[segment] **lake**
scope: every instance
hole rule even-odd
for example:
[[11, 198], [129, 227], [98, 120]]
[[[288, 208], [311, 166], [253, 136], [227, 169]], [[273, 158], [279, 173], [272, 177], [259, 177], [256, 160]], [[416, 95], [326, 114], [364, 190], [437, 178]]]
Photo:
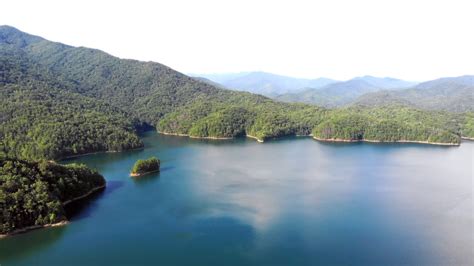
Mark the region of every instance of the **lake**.
[[[160, 135], [150, 131], [143, 138], [146, 146], [144, 150], [90, 155], [69, 160], [66, 162], [80, 162], [97, 169], [104, 175], [108, 183], [106, 190], [84, 204], [76, 204], [70, 224], [62, 227], [42, 229], [0, 240], [0, 266], [17, 265], [327, 265], [399, 265], [403, 264], [424, 265], [473, 265], [473, 142], [463, 142], [460, 147], [443, 147], [417, 144], [323, 143], [307, 138], [284, 139], [261, 144], [251, 140], [242, 139], [223, 141], [200, 140]], [[128, 176], [134, 161], [156, 155], [162, 160], [161, 173], [133, 179]]]

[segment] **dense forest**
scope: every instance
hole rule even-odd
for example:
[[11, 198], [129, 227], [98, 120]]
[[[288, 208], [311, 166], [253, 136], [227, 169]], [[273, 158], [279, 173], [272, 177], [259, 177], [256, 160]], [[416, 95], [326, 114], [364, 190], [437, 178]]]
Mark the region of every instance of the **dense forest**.
[[15, 159], [5, 159], [0, 159], [0, 234], [7, 234], [23, 228], [35, 226], [41, 226], [56, 223], [67, 220], [63, 204], [78, 197], [83, 196], [93, 190], [105, 186], [105, 179], [95, 171], [91, 170], [84, 165], [72, 164], [64, 166], [49, 161], [34, 162]]
[[150, 157], [152, 158], [138, 160], [134, 165], [131, 172], [133, 176], [142, 175], [151, 172], [159, 171], [160, 167], [160, 160], [155, 157]]
[[28, 159], [61, 158], [72, 155], [98, 151], [119, 151], [144, 146], [135, 133], [134, 125], [122, 111], [100, 102], [88, 99], [79, 95], [64, 93], [60, 91], [53, 93], [39, 88], [33, 89], [26, 87], [20, 87], [16, 86], [6, 86], [1, 90], [2, 103], [0, 107], [2, 126], [1, 134], [3, 143], [2, 149], [5, 155], [12, 157], [16, 157]]
[[187, 107], [185, 112], [180, 110], [164, 118], [160, 123], [158, 129], [163, 132], [189, 135], [193, 137], [235, 137], [247, 134], [255, 137], [262, 141], [283, 136], [302, 135], [308, 135], [312, 134], [318, 139], [344, 139], [351, 140], [366, 139], [384, 141], [396, 141], [405, 140], [425, 142], [449, 143], [460, 144], [461, 127], [465, 124], [463, 134], [470, 137], [472, 133], [472, 118], [441, 112], [428, 112], [401, 106], [389, 106], [373, 108], [362, 108], [354, 107], [330, 110], [307, 106], [286, 106], [280, 112], [260, 107], [240, 109], [236, 106], [228, 106], [218, 110], [214, 110], [208, 106], [197, 105], [192, 107]]
[[460, 118], [464, 119], [462, 123], [461, 133], [463, 137], [474, 139], [474, 112], [468, 112], [460, 116], [462, 117]]
[[384, 142], [405, 141], [425, 141], [435, 143], [449, 143], [456, 144], [460, 142], [459, 136], [452, 133], [458, 123], [453, 115], [440, 112], [436, 113], [430, 113], [414, 110], [407, 107], [399, 106], [391, 106], [383, 108], [353, 108], [334, 110], [331, 116], [315, 127], [313, 131], [314, 138], [327, 139], [364, 140], [371, 140]]
[[61, 158], [71, 155], [99, 151], [120, 151], [126, 149], [143, 147], [142, 143], [135, 133], [136, 129], [140, 127], [138, 121], [120, 109], [103, 101], [65, 90], [69, 83], [58, 80], [45, 68], [39, 65], [32, 64], [22, 53], [15, 53], [10, 49], [5, 49], [0, 49], [0, 115], [1, 128], [0, 133], [0, 150], [5, 156], [29, 159], [40, 159], [44, 158], [53, 159]]

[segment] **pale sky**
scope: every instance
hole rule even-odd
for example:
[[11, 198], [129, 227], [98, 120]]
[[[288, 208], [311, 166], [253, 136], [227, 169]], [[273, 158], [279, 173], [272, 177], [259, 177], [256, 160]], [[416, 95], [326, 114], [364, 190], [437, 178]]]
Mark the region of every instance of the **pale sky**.
[[184, 73], [212, 73], [253, 71], [257, 70], [298, 77], [314, 78], [327, 77], [341, 80], [363, 75], [388, 76], [417, 81], [427, 80], [445, 76], [456, 76], [474, 73], [474, 0], [421, 1], [411, 0], [384, 1], [354, 0], [300, 1], [296, 0], [286, 1], [241, 0], [229, 1], [196, 0], [192, 1], [177, 0], [161, 1], [97, 1], [81, 0], [75, 1], [1, 0], [0, 25], [11, 25], [23, 31], [44, 37], [48, 39], [76, 46], [83, 46], [100, 49], [118, 57], [160, 62]]

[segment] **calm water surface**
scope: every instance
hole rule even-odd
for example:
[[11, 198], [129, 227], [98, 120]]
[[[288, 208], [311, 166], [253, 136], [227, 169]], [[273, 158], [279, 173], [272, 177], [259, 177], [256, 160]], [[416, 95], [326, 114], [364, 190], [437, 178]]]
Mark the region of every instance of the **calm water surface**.
[[[459, 147], [443, 147], [408, 144], [323, 144], [307, 138], [283, 140], [260, 144], [250, 140], [215, 141], [194, 140], [148, 133], [144, 138], [146, 150], [120, 153], [91, 155], [68, 161], [84, 163], [99, 170], [107, 178], [108, 188], [81, 208], [77, 208], [71, 224], [63, 227], [40, 230], [0, 240], [0, 262], [1, 266], [16, 265], [318, 265], [350, 264], [355, 265], [449, 265], [473, 265], [473, 142], [465, 142]], [[135, 180], [130, 178], [128, 174], [135, 160], [157, 155], [162, 161], [162, 172]]]

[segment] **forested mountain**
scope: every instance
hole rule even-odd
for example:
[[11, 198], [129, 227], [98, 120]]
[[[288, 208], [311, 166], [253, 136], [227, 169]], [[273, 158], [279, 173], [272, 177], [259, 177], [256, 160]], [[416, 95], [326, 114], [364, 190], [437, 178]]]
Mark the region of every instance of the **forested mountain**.
[[249, 92], [263, 95], [271, 97], [286, 93], [298, 91], [308, 87], [315, 88], [319, 88], [337, 81], [327, 78], [307, 79], [297, 78], [279, 75], [263, 72], [244, 72], [242, 73], [218, 74], [208, 74], [198, 75], [200, 76], [222, 85], [224, 87], [230, 89]]
[[[121, 109], [110, 105], [99, 99], [85, 96], [72, 90], [75, 86], [73, 81], [58, 79], [49, 69], [30, 60], [26, 54], [3, 44], [0, 49], [0, 93], [1, 97], [0, 114], [1, 130], [0, 149], [8, 156], [30, 159], [59, 158], [71, 155], [97, 151], [118, 151], [144, 146], [134, 132], [141, 125]], [[21, 40], [18, 44], [25, 44]]]
[[[261, 140], [290, 135], [308, 135], [324, 121], [337, 117], [356, 111], [350, 108], [335, 111], [304, 104], [281, 103], [259, 95], [222, 89], [182, 74], [158, 63], [120, 59], [94, 49], [75, 47], [53, 42], [21, 32], [11, 27], [3, 26], [0, 30], [0, 58], [1, 128], [2, 152], [10, 157], [33, 159], [46, 158], [50, 159], [96, 151], [117, 151], [143, 146], [135, 132], [146, 126], [153, 126], [164, 133], [185, 134], [195, 137], [231, 137], [251, 135]], [[420, 111], [387, 107], [378, 110], [379, 116], [370, 122], [377, 124], [391, 118], [391, 112], [407, 119], [399, 119], [389, 127], [379, 126], [379, 135], [391, 134], [392, 127], [400, 123], [400, 128], [415, 127], [426, 132], [419, 136], [409, 135], [413, 139], [435, 139], [441, 142], [459, 142], [461, 124], [465, 121], [464, 117], [447, 117], [434, 113], [422, 112], [423, 116], [411, 115]], [[359, 83], [368, 83], [363, 80], [353, 80]]]
[[[0, 30], [0, 69], [1, 117], [2, 127], [0, 132], [2, 148], [10, 156], [32, 159], [45, 158], [60, 158], [65, 156], [103, 150], [114, 151], [143, 146], [134, 132], [144, 123], [155, 125], [163, 115], [191, 101], [202, 100], [211, 96], [217, 99], [235, 94], [194, 80], [158, 63], [147, 63], [131, 60], [121, 60], [98, 50], [73, 47], [53, 42], [21, 32], [12, 27], [2, 26]], [[140, 117], [140, 121], [134, 117]]]
[[394, 104], [394, 103], [429, 110], [443, 110], [455, 112], [459, 112], [474, 111], [474, 76], [465, 76], [439, 79], [422, 83], [412, 88], [408, 89], [393, 91], [380, 91], [363, 95], [354, 101], [353, 105], [366, 106], [382, 106]]
[[286, 102], [299, 102], [313, 104], [320, 106], [333, 108], [347, 104], [358, 97], [366, 93], [387, 89], [399, 89], [408, 87], [413, 85], [414, 83], [392, 78], [380, 78], [369, 76], [362, 77], [358, 77], [347, 81], [333, 83], [320, 88], [308, 88], [299, 92], [283, 94], [275, 97], [275, 99]]

